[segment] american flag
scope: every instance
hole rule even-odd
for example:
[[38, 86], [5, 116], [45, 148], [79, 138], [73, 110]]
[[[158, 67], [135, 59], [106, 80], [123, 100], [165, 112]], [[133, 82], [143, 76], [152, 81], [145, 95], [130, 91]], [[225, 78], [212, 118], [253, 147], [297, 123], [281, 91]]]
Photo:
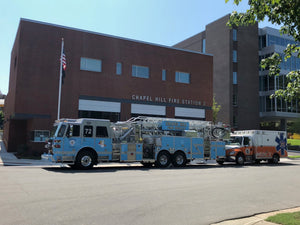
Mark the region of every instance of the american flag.
[[66, 56], [63, 50], [61, 57], [62, 72], [62, 85], [64, 82], [65, 75], [66, 65]]

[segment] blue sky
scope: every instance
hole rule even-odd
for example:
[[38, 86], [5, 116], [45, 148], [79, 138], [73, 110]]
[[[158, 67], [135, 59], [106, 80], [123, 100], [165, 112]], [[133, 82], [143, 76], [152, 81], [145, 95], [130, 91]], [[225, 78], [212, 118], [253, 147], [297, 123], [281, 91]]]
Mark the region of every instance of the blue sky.
[[[204, 30], [206, 24], [210, 23], [234, 10], [239, 11], [244, 11], [248, 8], [247, 4], [248, 0], [244, 0], [237, 8], [231, 0], [226, 5], [224, 0], [8, 0], [0, 0], [0, 28], [1, 32], [0, 39], [0, 91], [4, 94], [8, 93], [10, 62], [10, 55], [20, 19], [25, 18], [45, 22], [102, 33], [153, 43], [170, 46]], [[269, 26], [273, 26], [264, 21], [259, 27]]]

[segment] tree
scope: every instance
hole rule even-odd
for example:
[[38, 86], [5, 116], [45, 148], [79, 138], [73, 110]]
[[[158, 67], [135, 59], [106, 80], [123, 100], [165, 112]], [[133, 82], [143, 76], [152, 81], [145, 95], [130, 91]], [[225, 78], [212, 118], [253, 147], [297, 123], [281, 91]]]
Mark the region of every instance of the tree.
[[213, 104], [212, 108], [213, 114], [213, 123], [216, 123], [217, 122], [217, 118], [218, 114], [221, 109], [221, 106], [217, 103], [215, 99], [215, 94], [213, 97]]
[[300, 118], [297, 118], [296, 121], [292, 122], [288, 128], [288, 132], [295, 133], [296, 133], [300, 134]]
[[[235, 10], [231, 15], [228, 24], [230, 26], [243, 26], [252, 25], [257, 22], [264, 21], [266, 17], [270, 23], [282, 26], [280, 29], [281, 34], [286, 34], [292, 36], [296, 42], [300, 43], [300, 0], [249, 0], [250, 9], [243, 13], [237, 13]], [[300, 70], [296, 71], [292, 71], [287, 74], [287, 83], [286, 88], [277, 90], [273, 96], [281, 97], [289, 101], [300, 98]], [[263, 60], [261, 64], [262, 68], [269, 68], [269, 75], [279, 75], [280, 69], [279, 65], [283, 61], [277, 52], [268, 58]], [[300, 48], [299, 44], [289, 44], [284, 51], [285, 55], [284, 60], [286, 60], [295, 54], [300, 59]], [[243, 0], [233, 0], [234, 4], [238, 5]], [[229, 0], [225, 0], [226, 4]]]

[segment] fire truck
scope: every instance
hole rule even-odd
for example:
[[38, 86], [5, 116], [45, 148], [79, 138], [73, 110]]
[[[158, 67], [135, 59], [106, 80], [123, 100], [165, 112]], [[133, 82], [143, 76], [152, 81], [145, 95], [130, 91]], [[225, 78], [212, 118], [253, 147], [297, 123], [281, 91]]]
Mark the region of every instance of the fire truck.
[[55, 122], [53, 134], [47, 145], [48, 153], [43, 154], [42, 158], [57, 163], [67, 164], [74, 168], [85, 169], [89, 169], [98, 164], [104, 162], [139, 162], [148, 167], [155, 165], [159, 167], [167, 167], [172, 164], [176, 167], [182, 167], [193, 160], [217, 160], [221, 165], [226, 159], [224, 138], [229, 136], [229, 132], [222, 124], [217, 126], [207, 121], [198, 121], [177, 119], [150, 117], [145, 117], [139, 116], [126, 121], [113, 123], [108, 120], [98, 119], [61, 119]]
[[254, 130], [244, 130], [242, 131], [236, 131], [232, 134], [230, 139], [226, 145], [226, 161], [231, 162], [235, 162], [240, 165], [242, 165], [246, 162], [254, 162], [259, 163], [262, 161], [267, 161], [271, 163], [277, 164], [280, 160], [280, 158], [288, 156], [287, 149], [287, 136], [285, 131], [276, 131]]

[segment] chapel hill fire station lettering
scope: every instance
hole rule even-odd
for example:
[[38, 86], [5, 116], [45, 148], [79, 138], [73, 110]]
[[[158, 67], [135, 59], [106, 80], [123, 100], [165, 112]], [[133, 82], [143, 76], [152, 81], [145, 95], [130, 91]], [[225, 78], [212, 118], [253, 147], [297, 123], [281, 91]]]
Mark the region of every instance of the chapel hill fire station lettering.
[[206, 105], [205, 101], [194, 100], [188, 99], [171, 98], [156, 96], [154, 97], [146, 95], [132, 95], [131, 98], [132, 100], [139, 101], [140, 101], [154, 102], [163, 103], [182, 104], [187, 105], [205, 106]]

